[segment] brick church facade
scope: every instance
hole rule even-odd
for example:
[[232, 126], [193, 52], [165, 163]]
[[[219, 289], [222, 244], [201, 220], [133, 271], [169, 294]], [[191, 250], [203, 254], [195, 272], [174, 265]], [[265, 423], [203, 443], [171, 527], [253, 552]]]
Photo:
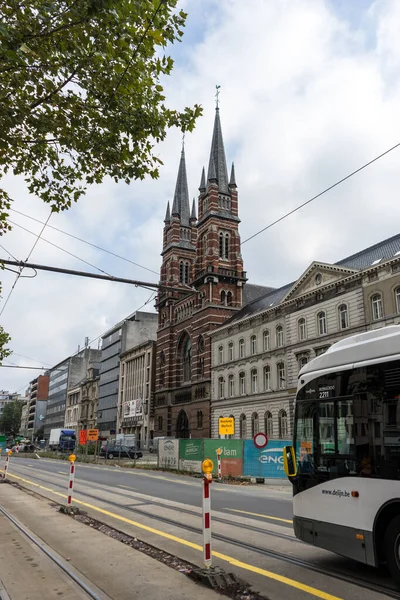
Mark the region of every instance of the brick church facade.
[[164, 287], [160, 288], [156, 303], [158, 315], [156, 381], [155, 400], [155, 436], [174, 436], [182, 438], [210, 437], [211, 363], [211, 341], [208, 334], [223, 323], [241, 307], [243, 302], [243, 288], [246, 281], [246, 274], [243, 270], [239, 232], [238, 197], [234, 166], [228, 174], [218, 107], [216, 111], [207, 176], [203, 167], [196, 212], [195, 199], [190, 210], [184, 148], [182, 149], [172, 209], [168, 203], [164, 224], [162, 259], [160, 282]]

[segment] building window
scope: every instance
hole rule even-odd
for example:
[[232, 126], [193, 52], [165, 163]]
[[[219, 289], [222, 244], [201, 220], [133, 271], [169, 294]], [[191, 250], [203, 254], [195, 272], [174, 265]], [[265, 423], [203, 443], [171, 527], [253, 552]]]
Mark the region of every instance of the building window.
[[234, 359], [234, 346], [233, 342], [230, 342], [228, 346], [228, 357], [229, 361], [233, 361]]
[[271, 438], [273, 435], [273, 420], [272, 415], [270, 411], [266, 411], [265, 416], [264, 414], [265, 426], [265, 432], [268, 438]]
[[257, 413], [255, 411], [252, 415], [251, 425], [252, 433], [252, 437], [254, 437], [258, 432], [259, 434], [259, 418]]
[[224, 394], [224, 388], [225, 382], [223, 377], [220, 377], [218, 380], [218, 395], [219, 399], [223, 399], [225, 397]]
[[179, 280], [182, 284], [184, 280], [184, 264], [182, 260], [180, 263], [180, 271]]
[[230, 290], [227, 294], [227, 304], [228, 306], [232, 306], [233, 300], [233, 295], [231, 291]]
[[241, 414], [240, 419], [240, 438], [242, 439], [246, 439], [247, 435], [247, 429], [246, 416], [245, 414]]
[[198, 429], [202, 429], [203, 427], [203, 413], [200, 409], [198, 412], [197, 410], [197, 427]]
[[246, 379], [244, 371], [239, 374], [239, 387], [240, 395], [245, 395], [246, 393]]
[[318, 313], [317, 317], [318, 327], [318, 331], [319, 335], [323, 335], [327, 333], [326, 315], [324, 311], [322, 311]]
[[160, 365], [163, 366], [164, 366], [166, 361], [165, 359], [165, 355], [164, 351], [161, 351], [160, 356]]
[[191, 380], [191, 343], [190, 338], [187, 338], [183, 346], [183, 352], [182, 356], [183, 360], [183, 382], [187, 382]]
[[380, 294], [376, 294], [371, 298], [372, 308], [372, 316], [373, 320], [378, 320], [382, 318], [383, 317], [383, 313], [382, 298]]
[[277, 347], [282, 347], [284, 344], [283, 328], [282, 326], [278, 326], [276, 329], [276, 343]]
[[234, 397], [235, 393], [234, 395], [234, 375], [230, 374], [228, 379], [229, 393], [229, 397]]
[[189, 263], [187, 262], [185, 263], [184, 274], [184, 283], [188, 283], [189, 281]]
[[199, 352], [203, 352], [205, 348], [205, 345], [203, 336], [200, 335], [198, 339], [198, 350]]
[[303, 366], [305, 366], [306, 365], [308, 361], [307, 357], [303, 356], [304, 357], [300, 357], [299, 362], [299, 369], [301, 370]]
[[399, 313], [400, 313], [400, 287], [398, 287], [395, 291], [395, 304], [396, 312]]
[[288, 429], [287, 414], [285, 410], [281, 410], [279, 413], [279, 418], [278, 416], [279, 424], [279, 438], [282, 439], [286, 439], [288, 435]]
[[221, 231], [219, 234], [219, 254], [220, 258], [223, 258], [224, 252], [224, 239], [223, 234]]
[[271, 373], [270, 366], [265, 366], [263, 371], [264, 373], [264, 389], [265, 391], [269, 391], [271, 388]]
[[240, 339], [239, 342], [239, 358], [244, 358], [245, 354], [245, 344], [244, 339]]
[[229, 233], [225, 233], [220, 232], [219, 235], [219, 254], [220, 258], [227, 259], [229, 259], [229, 247], [230, 243], [229, 237]]
[[258, 391], [258, 374], [257, 369], [253, 369], [251, 372], [251, 387], [252, 393], [257, 393]]
[[225, 259], [229, 259], [229, 234], [225, 234]]
[[218, 349], [218, 363], [221, 364], [224, 362], [224, 356], [223, 347], [221, 344]]
[[285, 368], [284, 363], [278, 363], [277, 368], [278, 384], [278, 388], [280, 389], [284, 389], [286, 381], [285, 380]]
[[268, 330], [265, 330], [263, 333], [263, 350], [265, 351], [269, 351], [270, 349], [270, 335]]
[[163, 418], [164, 417], [160, 416], [158, 418], [158, 431], [162, 431], [163, 429]]
[[254, 355], [257, 353], [257, 339], [256, 335], [252, 335], [251, 338], [251, 354]]
[[316, 357], [321, 355], [325, 353], [328, 350], [329, 346], [325, 346], [327, 347], [323, 347], [315, 349], [315, 353]]
[[306, 340], [307, 336], [306, 329], [306, 322], [305, 318], [301, 318], [298, 322], [298, 337], [300, 341]]
[[[234, 427], [234, 433], [235, 431], [235, 421], [234, 414], [233, 416], [232, 414], [228, 417], [233, 419]], [[232, 439], [234, 436], [234, 434], [228, 436], [227, 435], [228, 439]]]
[[345, 329], [349, 327], [348, 314], [348, 309], [346, 304], [341, 304], [338, 309], [339, 317], [339, 321], [340, 329]]

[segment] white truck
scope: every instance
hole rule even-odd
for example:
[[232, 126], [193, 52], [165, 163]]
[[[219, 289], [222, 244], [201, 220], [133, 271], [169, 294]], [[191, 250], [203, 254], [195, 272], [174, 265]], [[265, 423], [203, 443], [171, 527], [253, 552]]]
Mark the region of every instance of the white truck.
[[64, 428], [58, 428], [50, 430], [49, 447], [50, 450], [66, 452], [68, 451], [71, 452], [75, 449], [76, 439], [75, 430]]

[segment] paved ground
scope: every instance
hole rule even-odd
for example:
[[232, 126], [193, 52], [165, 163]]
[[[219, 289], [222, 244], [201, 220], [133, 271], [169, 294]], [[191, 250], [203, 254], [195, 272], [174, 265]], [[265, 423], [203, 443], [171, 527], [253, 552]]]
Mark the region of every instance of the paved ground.
[[[45, 501], [7, 485], [1, 485], [0, 490], [2, 507], [39, 539], [45, 541], [48, 548], [91, 589], [96, 593], [100, 600], [128, 600], [148, 598], [152, 600], [218, 600], [222, 596], [194, 583], [183, 574], [87, 526], [59, 513]], [[0, 515], [0, 545], [1, 577], [3, 584], [3, 593], [0, 585], [0, 596], [14, 600], [86, 600], [90, 597], [15, 527], [8, 519]]]
[[[294, 598], [322, 598], [326, 600], [350, 599], [355, 600], [375, 600], [387, 597], [384, 590], [393, 597], [400, 597], [391, 585], [386, 574], [302, 543], [295, 539], [292, 530], [292, 503], [290, 487], [279, 483], [269, 486], [236, 486], [212, 483], [213, 530], [213, 554], [215, 563], [251, 582], [256, 590], [272, 600], [288, 600]], [[202, 563], [201, 507], [201, 482], [196, 479], [164, 473], [76, 464], [75, 503], [96, 518], [195, 564]], [[17, 459], [11, 462], [9, 472], [17, 482], [59, 502], [65, 502], [69, 466], [61, 461]]]

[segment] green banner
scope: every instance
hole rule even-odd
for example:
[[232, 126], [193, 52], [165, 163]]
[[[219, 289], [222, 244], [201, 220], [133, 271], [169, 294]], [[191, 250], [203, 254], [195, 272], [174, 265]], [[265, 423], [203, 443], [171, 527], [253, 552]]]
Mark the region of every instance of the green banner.
[[217, 449], [221, 448], [221, 458], [222, 476], [241, 476], [243, 471], [243, 440], [221, 439], [204, 439], [204, 459], [208, 458], [212, 460], [214, 464], [214, 468], [213, 473], [217, 473]]
[[203, 439], [181, 439], [179, 446], [179, 459], [186, 460], [195, 460], [202, 461], [203, 457]]

